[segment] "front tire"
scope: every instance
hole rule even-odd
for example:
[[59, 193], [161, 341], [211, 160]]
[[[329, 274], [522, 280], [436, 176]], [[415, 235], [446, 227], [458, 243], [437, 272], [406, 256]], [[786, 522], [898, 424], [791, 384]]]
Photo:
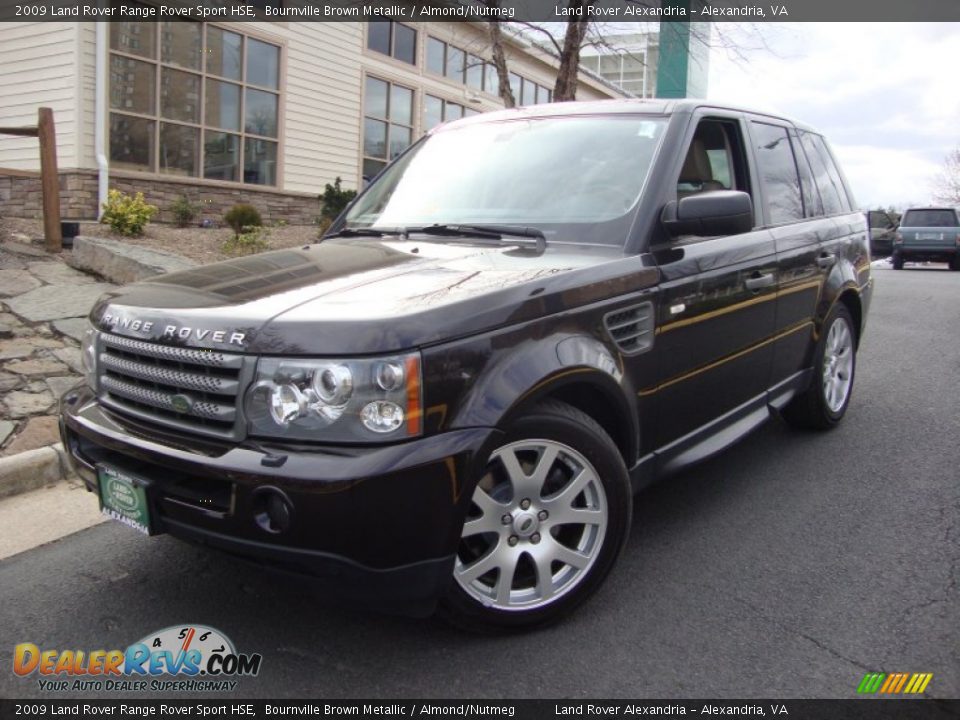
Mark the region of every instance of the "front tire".
[[628, 474], [617, 447], [600, 425], [580, 410], [552, 400], [542, 404], [512, 423], [505, 434], [504, 443], [492, 453], [474, 493], [463, 530], [450, 590], [441, 607], [441, 614], [455, 625], [473, 631], [501, 631], [542, 626], [557, 621], [589, 597], [605, 579], [624, 546], [631, 522], [632, 498]]
[[951, 270], [956, 271], [960, 271], [960, 250], [955, 254], [954, 254], [950, 262], [950, 266]]
[[821, 330], [821, 336], [814, 355], [814, 376], [808, 389], [798, 396], [784, 409], [783, 416], [791, 425], [805, 429], [826, 430], [836, 426], [844, 417], [852, 395], [856, 362], [856, 342], [853, 322], [849, 310], [839, 301], [830, 312]]

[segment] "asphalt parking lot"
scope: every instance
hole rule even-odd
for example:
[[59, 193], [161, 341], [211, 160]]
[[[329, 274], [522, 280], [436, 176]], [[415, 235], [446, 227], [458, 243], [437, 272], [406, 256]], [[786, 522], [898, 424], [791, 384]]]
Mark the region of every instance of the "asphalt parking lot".
[[[960, 697], [960, 273], [919, 267], [902, 271], [877, 269], [875, 297], [860, 355], [853, 402], [845, 423], [828, 434], [797, 433], [775, 422], [713, 460], [644, 492], [635, 502], [634, 528], [625, 555], [601, 592], [568, 621], [545, 631], [498, 639], [467, 636], [435, 622], [386, 617], [333, 603], [294, 579], [280, 578], [167, 537], [147, 539], [116, 523], [103, 524], [0, 562], [0, 652], [9, 654], [16, 643], [31, 642], [43, 648], [119, 649], [151, 632], [174, 624], [201, 623], [223, 630], [241, 651], [263, 653], [260, 676], [242, 680], [237, 697], [392, 698], [650, 697], [654, 698], [851, 697], [866, 671], [932, 672], [927, 696]], [[14, 677], [8, 660], [0, 672], [0, 697], [43, 697], [35, 678]]]

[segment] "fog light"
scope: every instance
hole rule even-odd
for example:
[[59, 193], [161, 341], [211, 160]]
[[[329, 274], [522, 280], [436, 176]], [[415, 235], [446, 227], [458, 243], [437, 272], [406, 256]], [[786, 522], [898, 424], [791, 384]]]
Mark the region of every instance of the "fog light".
[[270, 414], [274, 421], [281, 426], [287, 426], [291, 422], [305, 414], [307, 407], [307, 399], [295, 385], [289, 384], [281, 384], [274, 387], [270, 399]]
[[403, 424], [404, 416], [402, 408], [397, 404], [387, 401], [375, 401], [365, 405], [361, 412], [361, 419], [365, 427], [376, 433], [387, 433], [396, 430]]

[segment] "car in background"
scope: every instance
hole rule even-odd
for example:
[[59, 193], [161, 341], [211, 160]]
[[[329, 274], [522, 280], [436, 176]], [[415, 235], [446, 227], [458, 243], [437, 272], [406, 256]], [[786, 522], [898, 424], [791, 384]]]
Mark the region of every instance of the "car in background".
[[960, 212], [953, 208], [939, 207], [931, 208], [912, 208], [907, 210], [902, 217], [900, 227], [894, 238], [892, 261], [894, 269], [900, 270], [907, 261], [947, 262], [952, 270], [960, 271]]
[[870, 249], [872, 258], [879, 258], [888, 257], [892, 254], [895, 235], [899, 222], [899, 216], [882, 210], [872, 210], [866, 213], [870, 235]]

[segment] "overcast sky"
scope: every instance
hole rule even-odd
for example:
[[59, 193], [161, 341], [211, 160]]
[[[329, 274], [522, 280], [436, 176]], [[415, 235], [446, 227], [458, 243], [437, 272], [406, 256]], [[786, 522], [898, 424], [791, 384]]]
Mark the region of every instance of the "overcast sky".
[[898, 206], [931, 202], [932, 179], [941, 168], [944, 156], [960, 142], [960, 23], [759, 23], [748, 26], [729, 24], [714, 29], [713, 46], [732, 40], [739, 46], [760, 48], [764, 40], [770, 49], [745, 50], [746, 59], [733, 58], [718, 46], [711, 52], [708, 97], [780, 112], [823, 131], [837, 154], [861, 207]]

